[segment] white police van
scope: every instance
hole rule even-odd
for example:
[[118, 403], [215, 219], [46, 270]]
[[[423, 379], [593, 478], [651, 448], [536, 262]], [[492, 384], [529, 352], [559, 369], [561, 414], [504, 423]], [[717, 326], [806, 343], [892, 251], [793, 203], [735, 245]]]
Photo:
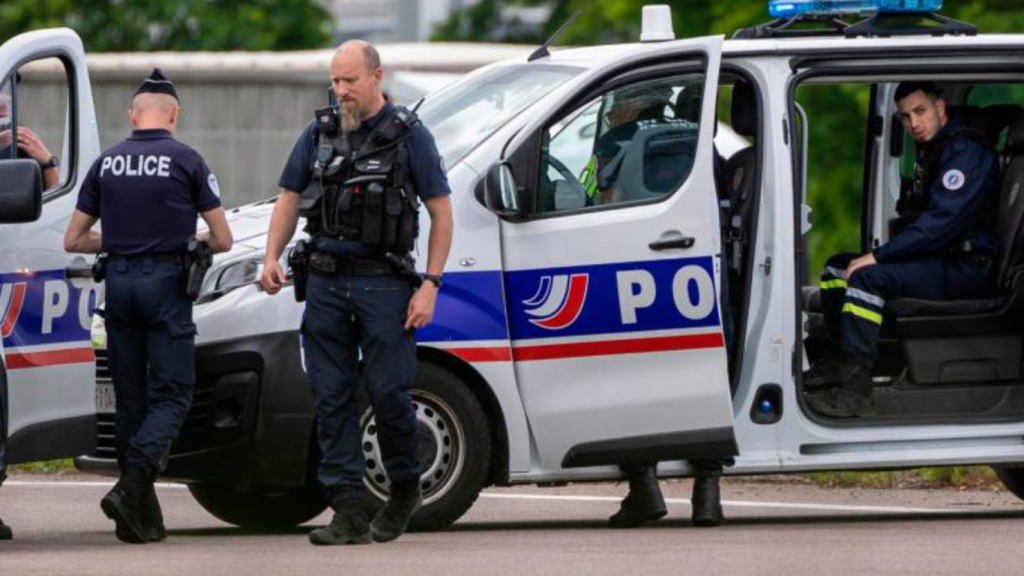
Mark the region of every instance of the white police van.
[[[1024, 377], [1021, 373], [1020, 274], [1023, 203], [1019, 203], [1024, 126], [1016, 89], [1024, 84], [1024, 36], [984, 36], [957, 22], [943, 21], [926, 30], [869, 14], [852, 26], [835, 17], [798, 15], [805, 2], [775, 3], [783, 18], [734, 37], [673, 40], [664, 9], [650, 9], [642, 43], [559, 51], [489, 66], [426, 98], [416, 111], [434, 133], [448, 167], [457, 228], [434, 323], [419, 332], [420, 372], [413, 392], [420, 424], [425, 506], [414, 521], [418, 528], [442, 528], [460, 518], [485, 486], [618, 479], [619, 464], [659, 461], [663, 477], [688, 476], [687, 459], [737, 455], [730, 475], [968, 464], [993, 464], [1012, 491], [1024, 493]], [[801, 370], [820, 353], [821, 313], [809, 261], [812, 211], [806, 193], [809, 167], [807, 149], [837, 143], [809, 141], [806, 91], [847, 86], [865, 87], [861, 214], [860, 249], [884, 242], [914, 153], [893, 113], [895, 84], [907, 78], [931, 79], [992, 141], [1004, 160], [999, 185], [999, 235], [1008, 249], [998, 265], [999, 286], [990, 299], [954, 302], [898, 301], [888, 309], [875, 381], [875, 414], [841, 421], [814, 413], [801, 396]], [[304, 522], [325, 508], [316, 485], [315, 423], [297, 335], [302, 308], [287, 296], [268, 297], [256, 287], [272, 205], [271, 199], [230, 212], [236, 247], [217, 259], [195, 313], [199, 331], [196, 399], [181, 438], [172, 451], [166, 476], [187, 483], [198, 501], [215, 516], [240, 525], [283, 526]], [[104, 364], [102, 325], [96, 324], [98, 447], [76, 462], [85, 470], [113, 472], [113, 398]], [[372, 412], [362, 416], [369, 492], [379, 501], [389, 484], [380, 463]], [[736, 152], [713, 146], [717, 112], [750, 144]], [[72, 117], [88, 116], [88, 102], [78, 98]], [[725, 321], [731, 317], [735, 330], [726, 347]], [[919, 0], [877, 0], [921, 7]], [[92, 394], [91, 384], [82, 383], [74, 394]]]

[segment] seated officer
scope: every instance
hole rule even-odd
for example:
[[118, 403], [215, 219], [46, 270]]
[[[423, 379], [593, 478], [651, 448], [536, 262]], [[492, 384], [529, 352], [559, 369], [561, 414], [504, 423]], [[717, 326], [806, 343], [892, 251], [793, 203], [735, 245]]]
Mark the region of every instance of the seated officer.
[[996, 155], [981, 135], [965, 127], [961, 116], [947, 117], [947, 105], [931, 82], [904, 82], [898, 86], [895, 97], [902, 123], [918, 144], [912, 206], [901, 207], [910, 224], [885, 244], [864, 255], [842, 254], [829, 258], [822, 275], [821, 291], [823, 311], [830, 335], [830, 351], [804, 375], [803, 385], [808, 391], [839, 385], [836, 389], [811, 394], [810, 405], [826, 416], [845, 417], [871, 414], [872, 371], [886, 300], [910, 297], [935, 300], [983, 297], [989, 289], [988, 273], [999, 244], [992, 231], [995, 207], [994, 189], [997, 166]]
[[[43, 141], [34, 131], [24, 126], [17, 126], [17, 159], [32, 159], [39, 163], [42, 172], [44, 188], [48, 189], [57, 185], [60, 181], [59, 162], [58, 158], [50, 152]], [[10, 94], [0, 93], [0, 161], [14, 158], [11, 152], [11, 147], [14, 142], [13, 120], [11, 115]]]

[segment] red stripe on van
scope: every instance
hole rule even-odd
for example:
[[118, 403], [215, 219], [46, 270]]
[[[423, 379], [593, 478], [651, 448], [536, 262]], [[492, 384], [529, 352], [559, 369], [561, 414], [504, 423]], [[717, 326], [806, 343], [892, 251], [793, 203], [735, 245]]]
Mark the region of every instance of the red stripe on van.
[[94, 350], [90, 347], [80, 348], [22, 353], [13, 353], [7, 354], [5, 360], [9, 369], [17, 369], [59, 365], [90, 362], [95, 362]]

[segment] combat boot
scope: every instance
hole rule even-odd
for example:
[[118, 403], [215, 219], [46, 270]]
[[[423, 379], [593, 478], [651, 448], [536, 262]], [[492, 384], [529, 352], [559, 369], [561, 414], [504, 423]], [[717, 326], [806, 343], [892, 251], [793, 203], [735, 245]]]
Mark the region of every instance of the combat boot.
[[140, 518], [144, 537], [147, 542], [157, 542], [165, 540], [167, 536], [161, 507], [156, 492], [154, 484], [149, 483], [143, 497]]
[[623, 469], [628, 474], [629, 492], [621, 502], [619, 511], [609, 518], [609, 526], [613, 528], [635, 528], [649, 522], [658, 520], [667, 514], [667, 508], [656, 475], [656, 468], [652, 466], [640, 466]]
[[109, 492], [101, 499], [101, 508], [106, 516], [116, 522], [115, 536], [120, 540], [129, 543], [145, 543], [146, 540], [141, 517], [143, 499], [148, 486], [153, 483], [153, 475], [149, 470], [139, 467], [133, 467], [124, 472], [121, 478]]
[[371, 540], [369, 517], [362, 493], [333, 498], [331, 506], [335, 513], [329, 525], [325, 527], [313, 530], [309, 535], [309, 540], [312, 545], [370, 544]]
[[404, 534], [412, 517], [422, 504], [422, 493], [418, 480], [402, 484], [392, 484], [390, 497], [385, 505], [375, 515], [371, 524], [371, 530], [374, 541], [383, 543], [393, 540]]
[[691, 498], [692, 516], [692, 523], [699, 527], [713, 527], [721, 525], [724, 520], [723, 510], [721, 504], [719, 478], [715, 476], [697, 476], [694, 482]]
[[13, 532], [10, 526], [5, 524], [1, 518], [0, 521], [0, 541], [13, 539]]
[[872, 399], [873, 384], [871, 374], [871, 368], [865, 365], [849, 363], [843, 363], [840, 368], [841, 382], [840, 387], [834, 390], [809, 395], [808, 400], [811, 408], [826, 416], [838, 418], [846, 418], [858, 416], [870, 416], [874, 414]]

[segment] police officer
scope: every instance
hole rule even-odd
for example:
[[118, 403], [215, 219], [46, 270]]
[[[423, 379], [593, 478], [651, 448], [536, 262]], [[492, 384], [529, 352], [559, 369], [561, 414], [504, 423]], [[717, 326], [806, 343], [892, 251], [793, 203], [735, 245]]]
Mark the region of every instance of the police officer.
[[[217, 180], [197, 151], [173, 139], [181, 110], [174, 85], [156, 68], [136, 91], [129, 113], [134, 129], [129, 138], [101, 155], [86, 174], [65, 240], [65, 249], [71, 252], [96, 253], [102, 251], [109, 255], [106, 273], [106, 327], [109, 345], [109, 365], [117, 398], [116, 433], [120, 480], [101, 500], [102, 511], [116, 523], [116, 536], [123, 541], [137, 544], [166, 538], [162, 515], [153, 485], [190, 409], [195, 378], [192, 303], [185, 293], [185, 251], [191, 237], [196, 234], [197, 215], [202, 216], [210, 231], [205, 239], [213, 253], [230, 250], [232, 238], [220, 200]], [[102, 218], [103, 235], [90, 228]]]
[[51, 153], [41, 138], [32, 130], [25, 126], [17, 126], [17, 143], [14, 142], [13, 118], [11, 112], [11, 95], [5, 92], [0, 92], [0, 161], [14, 158], [12, 145], [17, 144], [17, 158], [24, 159], [33, 159], [39, 164], [42, 172], [44, 188], [48, 189], [57, 185], [60, 181], [59, 160], [55, 155]]
[[872, 370], [886, 301], [906, 297], [936, 300], [983, 297], [990, 288], [989, 271], [999, 245], [992, 231], [995, 213], [994, 185], [997, 167], [996, 155], [984, 137], [965, 126], [963, 117], [947, 115], [947, 106], [934, 84], [926, 82], [904, 82], [899, 86], [894, 96], [902, 122], [918, 144], [913, 194], [901, 202], [900, 218], [908, 224], [885, 244], [864, 255], [842, 254], [832, 257], [825, 265], [821, 285], [823, 311], [831, 334], [831, 351], [804, 376], [804, 389], [819, 390], [839, 383], [839, 388], [811, 394], [810, 405], [824, 415], [839, 417], [871, 415]]
[[[452, 237], [452, 219], [447, 178], [431, 133], [407, 109], [386, 102], [381, 91], [382, 73], [378, 51], [365, 41], [349, 41], [336, 50], [329, 67], [332, 87], [340, 108], [317, 111], [316, 119], [302, 131], [279, 180], [282, 193], [274, 208], [261, 284], [268, 293], [278, 293], [286, 277], [278, 261], [294, 233], [299, 215], [305, 216], [312, 243], [302, 333], [308, 376], [315, 403], [318, 439], [322, 455], [318, 475], [335, 513], [330, 525], [309, 534], [314, 545], [354, 544], [389, 541], [401, 536], [421, 502], [416, 419], [409, 394], [416, 368], [415, 329], [430, 323]], [[370, 523], [364, 503], [364, 470], [357, 389], [360, 353], [391, 491], [389, 500]], [[423, 201], [431, 220], [426, 274], [415, 292], [409, 279], [397, 273], [399, 261], [410, 252], [416, 233], [418, 199]]]

